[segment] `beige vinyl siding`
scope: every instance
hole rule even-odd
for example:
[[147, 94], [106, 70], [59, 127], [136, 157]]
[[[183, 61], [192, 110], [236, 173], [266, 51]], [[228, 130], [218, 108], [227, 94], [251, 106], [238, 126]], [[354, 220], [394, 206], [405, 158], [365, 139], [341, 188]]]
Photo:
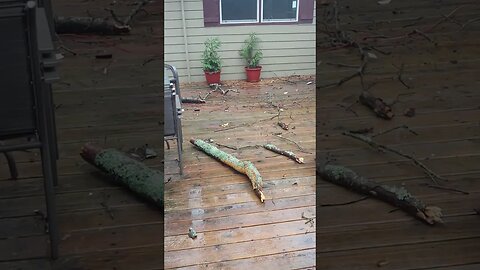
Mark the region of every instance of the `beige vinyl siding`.
[[[205, 81], [201, 63], [201, 58], [204, 47], [203, 42], [210, 37], [219, 37], [222, 43], [220, 54], [223, 64], [221, 79], [226, 80], [245, 79], [244, 62], [239, 53], [244, 41], [250, 32], [256, 32], [262, 41], [261, 46], [264, 57], [261, 62], [262, 68], [262, 78], [269, 78], [278, 76], [299, 75], [315, 75], [315, 23], [308, 24], [272, 25], [267, 24], [261, 25], [252, 25], [204, 27], [203, 14], [203, 0], [184, 0], [185, 18], [190, 69], [191, 82]], [[181, 0], [166, 0], [164, 4], [165, 16], [164, 47], [166, 63], [173, 65], [177, 68], [182, 82], [188, 82], [188, 77], [185, 44], [182, 21]]]

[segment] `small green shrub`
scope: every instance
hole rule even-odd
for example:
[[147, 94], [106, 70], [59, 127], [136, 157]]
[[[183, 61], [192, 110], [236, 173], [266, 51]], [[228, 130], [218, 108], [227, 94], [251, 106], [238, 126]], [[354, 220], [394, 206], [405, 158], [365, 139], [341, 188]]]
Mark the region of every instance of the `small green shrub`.
[[220, 48], [221, 44], [220, 40], [216, 37], [214, 38], [210, 38], [205, 41], [205, 49], [202, 56], [202, 60], [203, 70], [209, 72], [216, 72], [220, 71], [222, 63], [221, 62], [220, 55], [219, 57], [218, 51]]
[[247, 63], [248, 68], [252, 68], [259, 67], [259, 63], [260, 61], [263, 57], [262, 51], [258, 47], [260, 40], [256, 35], [255, 33], [251, 33], [248, 38], [244, 41], [244, 44], [240, 52], [240, 55], [244, 58]]

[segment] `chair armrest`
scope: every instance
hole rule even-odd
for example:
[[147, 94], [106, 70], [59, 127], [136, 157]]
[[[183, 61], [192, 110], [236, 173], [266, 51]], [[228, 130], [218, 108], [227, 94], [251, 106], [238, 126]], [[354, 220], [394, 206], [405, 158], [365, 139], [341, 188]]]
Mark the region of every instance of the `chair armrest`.
[[175, 93], [175, 107], [177, 111], [177, 113], [179, 116], [183, 113], [184, 109], [181, 106], [181, 101], [179, 95], [176, 95]]

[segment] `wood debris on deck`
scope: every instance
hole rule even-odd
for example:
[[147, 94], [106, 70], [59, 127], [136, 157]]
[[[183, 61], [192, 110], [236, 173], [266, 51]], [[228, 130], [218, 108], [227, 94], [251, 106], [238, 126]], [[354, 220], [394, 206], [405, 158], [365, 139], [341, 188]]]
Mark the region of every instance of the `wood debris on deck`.
[[320, 240], [317, 244], [317, 269], [339, 270], [348, 269], [480, 269], [480, 218], [474, 209], [478, 208], [480, 200], [480, 125], [480, 96], [478, 74], [480, 70], [479, 24], [480, 5], [479, 1], [365, 1], [339, 0], [325, 2], [317, 8], [317, 19], [322, 22], [317, 24], [317, 128], [318, 162], [346, 166], [359, 174], [380, 184], [407, 190], [425, 203], [442, 208], [444, 225], [427, 226], [397, 208], [369, 196], [365, 197], [318, 178], [317, 193], [319, 199], [317, 231]]
[[[165, 187], [165, 269], [184, 267], [204, 269], [258, 269], [259, 265], [264, 269], [285, 269], [286, 265], [296, 268], [315, 268], [315, 86], [306, 82], [314, 81], [314, 77], [292, 76], [288, 78], [266, 79], [259, 83], [225, 82], [225, 89], [233, 88], [239, 91], [230, 91], [226, 94], [212, 93], [204, 104], [183, 104], [185, 110], [182, 121], [184, 141], [184, 177], [179, 175], [176, 147], [165, 148], [165, 175], [173, 178]], [[191, 138], [200, 139], [243, 161], [251, 161], [263, 177], [263, 190], [266, 198], [264, 203], [260, 202], [248, 178], [211, 157], [187, 142]], [[298, 153], [299, 146], [310, 153], [301, 153], [305, 163], [298, 163], [283, 155], [267, 150], [262, 146], [269, 143], [279, 148]], [[183, 85], [182, 93], [192, 96], [203, 96], [211, 90], [204, 84]], [[293, 128], [285, 130], [277, 125], [278, 120], [286, 122]], [[189, 237], [189, 227], [196, 231], [195, 240]]]

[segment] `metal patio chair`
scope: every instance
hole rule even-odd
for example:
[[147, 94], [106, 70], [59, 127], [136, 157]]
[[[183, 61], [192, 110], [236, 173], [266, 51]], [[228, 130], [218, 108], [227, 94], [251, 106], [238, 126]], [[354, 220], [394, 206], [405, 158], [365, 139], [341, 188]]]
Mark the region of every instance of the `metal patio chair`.
[[178, 72], [175, 67], [164, 63], [164, 138], [169, 148], [168, 140], [176, 140], [179, 158], [180, 174], [183, 175], [183, 163], [182, 158], [183, 146], [182, 144], [183, 140], [181, 120], [181, 117], [183, 110], [181, 106], [181, 94], [179, 84]]
[[[47, 78], [51, 73], [42, 64], [42, 60], [39, 49], [39, 41], [37, 35], [37, 10], [35, 1], [5, 1], [0, 1], [0, 31], [1, 35], [0, 50], [0, 140], [9, 142], [0, 144], [0, 153], [33, 149], [40, 149], [46, 202], [48, 230], [50, 241], [51, 258], [58, 258], [58, 231], [56, 219], [56, 211], [54, 185], [56, 178], [56, 143], [52, 123], [53, 111], [51, 107], [51, 95], [45, 86]], [[11, 154], [7, 156], [10, 164], [12, 158]]]

